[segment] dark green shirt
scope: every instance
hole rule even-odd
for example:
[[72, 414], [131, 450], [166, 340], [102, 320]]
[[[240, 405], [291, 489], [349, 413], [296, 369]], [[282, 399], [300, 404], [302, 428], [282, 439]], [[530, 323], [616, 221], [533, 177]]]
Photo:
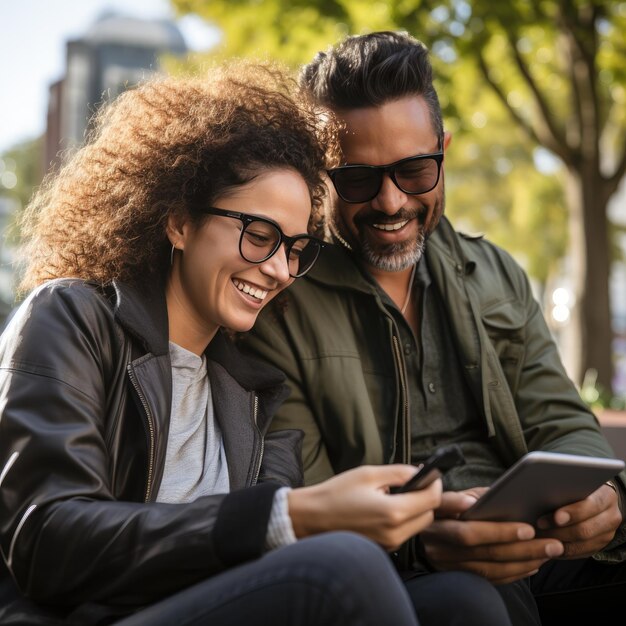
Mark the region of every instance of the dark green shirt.
[[468, 465], [451, 469], [443, 481], [447, 488], [462, 489], [478, 484], [489, 485], [501, 474], [505, 467], [487, 440], [484, 424], [462, 370], [457, 350], [441, 297], [432, 283], [426, 260], [422, 259], [418, 264], [413, 285], [413, 293], [418, 311], [419, 334], [417, 338], [397, 306], [391, 300], [387, 294], [377, 285], [382, 300], [394, 318], [405, 358], [409, 397], [412, 462], [419, 463], [440, 446], [452, 442], [460, 444]]

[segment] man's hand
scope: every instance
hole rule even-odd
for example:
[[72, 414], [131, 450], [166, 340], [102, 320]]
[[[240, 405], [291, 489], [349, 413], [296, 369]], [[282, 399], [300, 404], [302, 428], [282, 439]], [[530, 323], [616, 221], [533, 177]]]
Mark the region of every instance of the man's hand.
[[457, 519], [460, 513], [470, 507], [485, 489], [473, 489], [462, 492], [445, 492], [435, 521], [420, 534], [426, 558], [436, 570], [462, 570], [474, 572], [496, 584], [505, 584], [532, 575], [549, 559], [560, 557], [564, 551], [563, 543], [553, 537], [537, 537], [533, 526], [523, 523], [509, 522], [462, 521]]
[[588, 557], [604, 548], [613, 538], [617, 529], [622, 522], [622, 515], [619, 508], [619, 499], [617, 493], [608, 485], [604, 484], [582, 501], [562, 507], [552, 514], [541, 518], [538, 522], [537, 536], [541, 537], [558, 539], [564, 546], [564, 553], [561, 558], [568, 559], [575, 559]]

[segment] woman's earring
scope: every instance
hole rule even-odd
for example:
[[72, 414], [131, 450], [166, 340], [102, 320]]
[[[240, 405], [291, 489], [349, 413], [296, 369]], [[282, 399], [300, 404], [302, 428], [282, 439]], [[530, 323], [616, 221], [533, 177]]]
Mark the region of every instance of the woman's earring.
[[170, 256], [170, 266], [173, 266], [174, 254], [175, 249], [175, 245], [173, 243], [172, 246]]

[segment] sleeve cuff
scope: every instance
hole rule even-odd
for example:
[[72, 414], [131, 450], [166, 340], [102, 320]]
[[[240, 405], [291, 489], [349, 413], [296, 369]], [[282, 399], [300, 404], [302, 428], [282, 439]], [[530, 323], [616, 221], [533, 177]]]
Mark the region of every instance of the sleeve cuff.
[[267, 549], [271, 550], [286, 545], [294, 544], [297, 540], [289, 514], [288, 505], [288, 499], [289, 487], [283, 487], [274, 493], [273, 504], [268, 524], [265, 544]]
[[274, 493], [281, 487], [275, 483], [263, 483], [252, 487], [234, 491], [227, 495], [222, 502], [213, 531], [216, 554], [225, 566], [233, 566], [260, 557], [265, 551], [265, 541], [270, 515], [273, 507]]

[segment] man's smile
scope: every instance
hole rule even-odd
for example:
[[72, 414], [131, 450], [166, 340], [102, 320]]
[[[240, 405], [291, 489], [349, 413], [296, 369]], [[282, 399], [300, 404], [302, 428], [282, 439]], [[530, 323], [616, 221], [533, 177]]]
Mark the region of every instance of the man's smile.
[[372, 223], [371, 225], [373, 228], [385, 231], [395, 231], [400, 229], [404, 227], [410, 220], [403, 220], [398, 222], [382, 223]]

